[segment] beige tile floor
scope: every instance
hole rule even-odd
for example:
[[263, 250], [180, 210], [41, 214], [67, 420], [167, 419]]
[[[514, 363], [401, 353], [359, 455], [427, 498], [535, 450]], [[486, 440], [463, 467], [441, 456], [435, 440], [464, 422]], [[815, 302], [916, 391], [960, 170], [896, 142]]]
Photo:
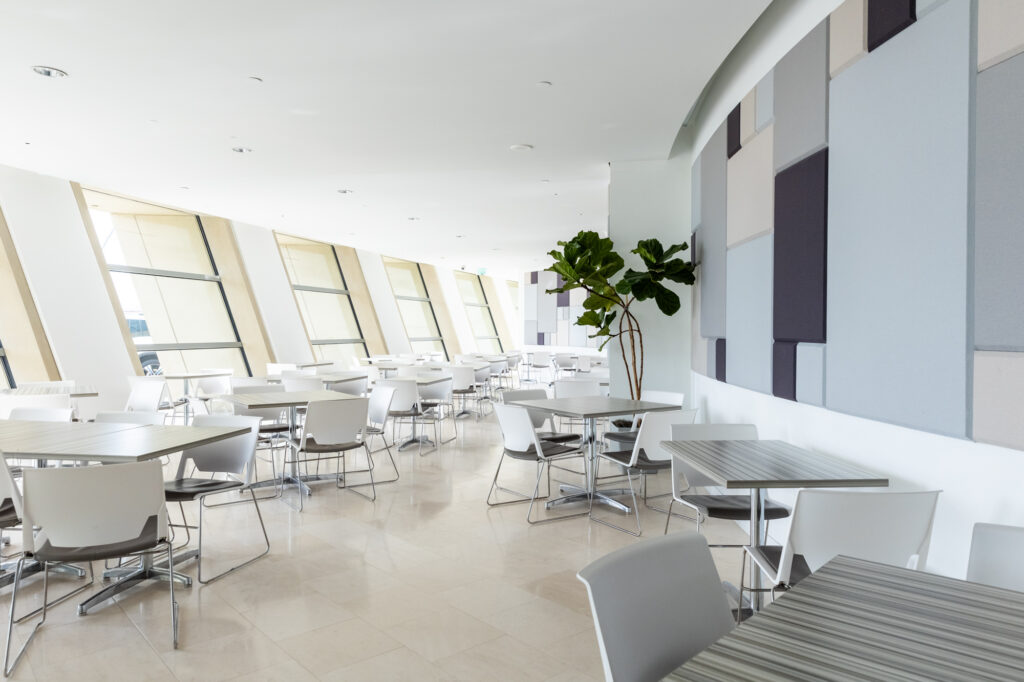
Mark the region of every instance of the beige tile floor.
[[[397, 483], [379, 486], [376, 503], [325, 483], [317, 486], [300, 514], [278, 499], [261, 504], [273, 548], [269, 556], [210, 585], [177, 590], [181, 620], [180, 648], [172, 649], [166, 583], [147, 583], [80, 618], [75, 613], [76, 600], [54, 607], [13, 679], [33, 680], [389, 680], [601, 680], [602, 669], [585, 589], [574, 574], [602, 554], [640, 540], [581, 518], [533, 527], [525, 522], [526, 504], [489, 509], [484, 503], [500, 450], [500, 434], [492, 416], [460, 423], [461, 439], [422, 457], [412, 450], [396, 455], [402, 477]], [[213, 509], [208, 515], [209, 568], [214, 572], [257, 550], [259, 539], [251, 504]], [[505, 483], [516, 489], [529, 490], [534, 469], [520, 462], [507, 462]], [[744, 534], [733, 524], [712, 522], [705, 528], [711, 541], [741, 542]], [[740, 562], [736, 550], [715, 551], [722, 578], [737, 582]], [[644, 536], [661, 535], [665, 516], [643, 509]], [[38, 603], [40, 578], [29, 579], [24, 604]], [[67, 578], [51, 580], [51, 594], [59, 594], [73, 583]], [[6, 625], [10, 588], [4, 589], [0, 611]], [[31, 625], [16, 627], [14, 642], [20, 644]], [[692, 530], [692, 524], [674, 519], [674, 531]], [[652, 493], [663, 489], [668, 480], [652, 484]], [[193, 563], [181, 569], [195, 576]], [[378, 465], [389, 466], [379, 453]]]

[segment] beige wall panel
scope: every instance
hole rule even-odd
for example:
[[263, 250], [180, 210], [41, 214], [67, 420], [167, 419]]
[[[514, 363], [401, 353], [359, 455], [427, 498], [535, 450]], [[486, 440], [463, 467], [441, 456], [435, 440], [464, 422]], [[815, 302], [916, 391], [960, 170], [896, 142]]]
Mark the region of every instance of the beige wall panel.
[[1021, 417], [1024, 412], [1024, 353], [979, 351], [974, 354], [974, 413], [973, 438], [978, 441], [1024, 450], [1024, 421]]
[[756, 134], [756, 116], [757, 112], [756, 105], [756, 89], [752, 89], [741, 101], [740, 110], [740, 130], [741, 144], [745, 144]]
[[867, 0], [847, 0], [830, 15], [829, 26], [829, 57], [830, 73], [832, 78], [862, 57], [867, 54], [866, 26], [867, 10]]
[[201, 216], [202, 223], [238, 333], [243, 345], [253, 375], [262, 375], [267, 362], [273, 362], [274, 358], [241, 258], [234, 234], [228, 221], [221, 218]]
[[502, 297], [498, 295], [497, 286], [507, 286], [503, 279], [499, 282], [488, 276], [481, 276], [480, 278], [502, 347], [507, 350], [517, 347], [508, 321], [509, 317], [501, 304]]
[[6, 223], [0, 210], [0, 293], [0, 339], [16, 382], [58, 380], [60, 376], [33, 300]]
[[774, 216], [774, 186], [773, 143], [774, 125], [770, 125], [752, 139], [728, 161], [727, 212], [727, 246], [732, 247], [772, 231]]
[[338, 257], [350, 296], [368, 351], [371, 355], [389, 353], [381, 328], [356, 251], [350, 247], [335, 245], [335, 251]]
[[454, 359], [454, 355], [463, 353], [452, 319], [435, 266], [421, 263], [420, 266], [427, 292], [435, 314], [440, 332], [445, 344], [450, 359]]
[[978, 9], [978, 71], [986, 69], [1024, 51], [1024, 3], [1020, 0], [979, 0]]

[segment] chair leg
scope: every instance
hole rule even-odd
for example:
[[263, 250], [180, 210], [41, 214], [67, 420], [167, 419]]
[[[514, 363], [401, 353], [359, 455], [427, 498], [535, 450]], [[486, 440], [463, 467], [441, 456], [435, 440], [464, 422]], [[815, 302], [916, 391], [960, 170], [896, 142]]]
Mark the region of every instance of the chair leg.
[[[596, 488], [590, 499], [588, 514], [591, 520], [619, 531], [638, 537], [642, 534], [641, 523], [639, 517], [639, 511], [636, 493], [633, 484], [631, 475], [628, 468], [626, 472], [627, 481], [629, 485], [632, 502], [632, 514], [634, 515], [636, 524], [636, 532], [631, 530], [617, 525], [593, 515], [593, 504], [594, 498], [598, 496]], [[599, 469], [600, 462], [600, 458], [596, 458], [594, 475], [596, 481]]]
[[179, 605], [175, 598], [174, 577], [174, 551], [171, 543], [167, 541], [167, 556], [169, 576], [168, 582], [171, 608], [172, 642], [174, 650], [178, 648], [179, 638]]
[[16, 598], [26, 558], [23, 556], [18, 560], [12, 592], [6, 645], [4, 659], [4, 677], [10, 676], [41, 626], [45, 623], [47, 614], [48, 584], [48, 564], [43, 562], [43, 605], [41, 609], [41, 620], [36, 624], [12, 662], [9, 663], [11, 646], [13, 636], [14, 616], [16, 605]]
[[550, 495], [550, 462], [545, 460], [540, 462], [541, 467], [539, 468], [533, 495], [530, 499], [530, 504], [527, 515], [527, 521], [532, 525], [539, 525], [588, 515], [587, 511], [570, 514], [561, 515], [549, 518], [533, 520], [532, 515], [532, 511], [537, 501], [545, 499], [538, 496], [540, 483], [546, 467], [548, 471], [548, 490]]
[[745, 551], [741, 560], [741, 573], [739, 587], [739, 595], [737, 607], [736, 621], [738, 626], [741, 622], [742, 618], [743, 598], [746, 566], [748, 560]]
[[204, 580], [202, 570], [203, 548], [203, 533], [204, 507], [203, 500], [207, 495], [198, 497], [200, 511], [198, 531], [198, 550], [196, 558], [197, 564], [197, 580], [202, 584], [208, 584], [232, 572], [250, 564], [268, 554], [270, 550], [270, 543], [254, 489], [249, 486], [248, 490], [251, 496], [265, 542], [265, 548], [261, 553], [210, 578]]
[[[366, 453], [368, 464], [368, 471], [370, 479], [370, 485], [373, 496], [369, 496], [356, 489], [365, 485], [367, 484], [348, 486], [346, 481], [346, 486], [353, 492], [371, 501], [375, 501], [376, 497], [375, 483], [373, 473], [374, 466], [369, 449], [365, 443], [363, 446]], [[346, 467], [346, 459], [343, 452], [341, 458], [343, 467]], [[397, 466], [396, 471], [397, 474]]]
[[669, 527], [669, 523], [672, 517], [672, 507], [674, 503], [674, 498], [670, 500], [670, 502], [666, 518], [664, 534], [667, 535]]

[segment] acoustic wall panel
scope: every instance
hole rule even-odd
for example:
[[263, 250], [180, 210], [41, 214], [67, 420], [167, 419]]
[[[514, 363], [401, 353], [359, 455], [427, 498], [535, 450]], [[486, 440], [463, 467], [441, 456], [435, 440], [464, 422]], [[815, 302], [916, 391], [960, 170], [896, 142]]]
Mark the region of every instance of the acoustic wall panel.
[[537, 318], [537, 311], [539, 296], [543, 293], [539, 291], [539, 287], [536, 283], [523, 285], [523, 320], [531, 320], [535, 321]]
[[707, 143], [701, 155], [701, 192], [702, 218], [700, 230], [701, 238], [701, 266], [700, 281], [702, 301], [701, 316], [701, 334], [707, 338], [726, 337], [725, 309], [726, 305], [727, 189], [726, 127], [724, 122]]
[[707, 342], [701, 335], [699, 326], [701, 299], [699, 286], [691, 286], [690, 290], [691, 302], [691, 322], [690, 326], [691, 342], [691, 369], [700, 374], [707, 376], [708, 369]]
[[720, 338], [714, 340], [714, 347], [713, 357], [709, 352], [709, 357], [713, 358], [715, 377], [718, 381], [726, 382], [727, 378], [727, 348], [726, 339]]
[[544, 271], [539, 272], [537, 310], [537, 332], [554, 334], [557, 330], [556, 322], [557, 318], [557, 296], [545, 294], [546, 291], [555, 287], [557, 282], [555, 273]]
[[740, 137], [741, 145], [745, 145], [754, 135], [757, 131], [756, 124], [756, 88], [750, 91], [742, 100], [740, 106]]
[[797, 343], [788, 341], [776, 341], [773, 345], [772, 392], [774, 396], [790, 400], [796, 400], [797, 364], [796, 355]]
[[701, 156], [699, 154], [691, 169], [691, 226], [694, 230], [700, 225], [701, 221]]
[[1021, 124], [1021, 113], [1024, 109], [1024, 53], [977, 74], [976, 102], [975, 286], [974, 290], [975, 348], [989, 350], [1024, 350], [1024, 192], [1020, 183], [1024, 175], [1024, 128]]
[[740, 150], [741, 146], [741, 112], [740, 114], [741, 105], [737, 104], [735, 108], [729, 114], [726, 122], [727, 130], [727, 156], [730, 158]]
[[833, 78], [867, 53], [867, 0], [847, 0], [829, 15], [829, 70]]
[[916, 19], [916, 7], [915, 0], [868, 0], [867, 38], [868, 52], [873, 51], [912, 24]]
[[577, 306], [582, 306], [588, 295], [585, 289], [578, 287], [579, 288], [572, 289], [568, 292], [570, 299], [570, 306], [576, 307]]
[[796, 401], [821, 406], [825, 405], [825, 362], [826, 346], [822, 344], [798, 343], [796, 349]]
[[826, 389], [826, 406], [835, 410], [953, 436], [965, 436], [967, 424], [967, 277], [970, 78], [964, 75], [964, 63], [970, 63], [970, 2], [948, 2], [929, 13], [926, 19], [831, 82], [829, 101], [828, 251]]
[[781, 59], [775, 68], [774, 82], [775, 88], [774, 106], [775, 116], [774, 128], [775, 132], [774, 149], [776, 171], [827, 145], [828, 49], [827, 21], [818, 25]]
[[766, 235], [732, 248], [728, 250], [726, 325], [729, 332], [726, 354], [727, 376], [728, 383], [767, 393], [772, 393], [772, 261], [773, 235]]
[[978, 7], [978, 70], [984, 70], [1024, 51], [1024, 3], [1019, 0], [979, 0]]
[[825, 342], [826, 313], [826, 251], [828, 150], [824, 149], [796, 163], [778, 174], [775, 179], [774, 307], [773, 335], [776, 340]]
[[537, 329], [537, 321], [535, 320], [524, 320], [524, 337], [523, 342], [528, 345], [532, 345], [536, 343], [538, 334]]
[[757, 131], [761, 131], [774, 120], [774, 71], [770, 71], [756, 86], [756, 110], [755, 123]]
[[973, 437], [979, 441], [1020, 449], [1024, 448], [1024, 353], [1002, 352], [977, 352], [974, 356], [974, 408]]
[[770, 232], [774, 223], [773, 158], [773, 127], [769, 126], [746, 143], [741, 151], [728, 160], [727, 179], [727, 243], [729, 248]]

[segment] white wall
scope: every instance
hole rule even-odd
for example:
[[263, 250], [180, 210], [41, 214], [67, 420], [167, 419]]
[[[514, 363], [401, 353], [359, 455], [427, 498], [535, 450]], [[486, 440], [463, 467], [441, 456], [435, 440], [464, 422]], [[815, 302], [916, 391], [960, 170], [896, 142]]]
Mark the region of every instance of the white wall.
[[476, 340], [469, 322], [462, 297], [459, 291], [453, 271], [439, 266], [436, 270], [446, 305], [448, 309], [459, 345], [463, 354], [470, 354], [478, 351]]
[[362, 250], [356, 251], [389, 354], [412, 353], [411, 348], [382, 258], [379, 254]]
[[[625, 257], [627, 267], [643, 270], [640, 258], [628, 252], [642, 239], [658, 238], [664, 246], [690, 240], [690, 159], [687, 153], [671, 159], [612, 163], [609, 193], [609, 236], [614, 240], [617, 251]], [[631, 309], [637, 317], [643, 332], [645, 359], [643, 388], [689, 393], [691, 301], [690, 286], [667, 284], [680, 295], [682, 306], [674, 316], [669, 317], [660, 312], [653, 300], [632, 304]], [[613, 395], [628, 397], [629, 391], [618, 341], [614, 340], [605, 347], [611, 369], [611, 391]], [[689, 252], [684, 252], [681, 257], [689, 259]]]
[[97, 410], [122, 410], [129, 394], [127, 378], [136, 373], [96, 256], [70, 182], [21, 170], [0, 166], [0, 205], [6, 218], [14, 244], [62, 377], [95, 386], [100, 397], [78, 400], [82, 418], [91, 418]]
[[[232, 223], [233, 230], [261, 317], [277, 362], [311, 362], [313, 358], [312, 350], [306, 335], [300, 313], [273, 233], [270, 229], [241, 223]], [[262, 374], [263, 368], [253, 368], [253, 374]]]

